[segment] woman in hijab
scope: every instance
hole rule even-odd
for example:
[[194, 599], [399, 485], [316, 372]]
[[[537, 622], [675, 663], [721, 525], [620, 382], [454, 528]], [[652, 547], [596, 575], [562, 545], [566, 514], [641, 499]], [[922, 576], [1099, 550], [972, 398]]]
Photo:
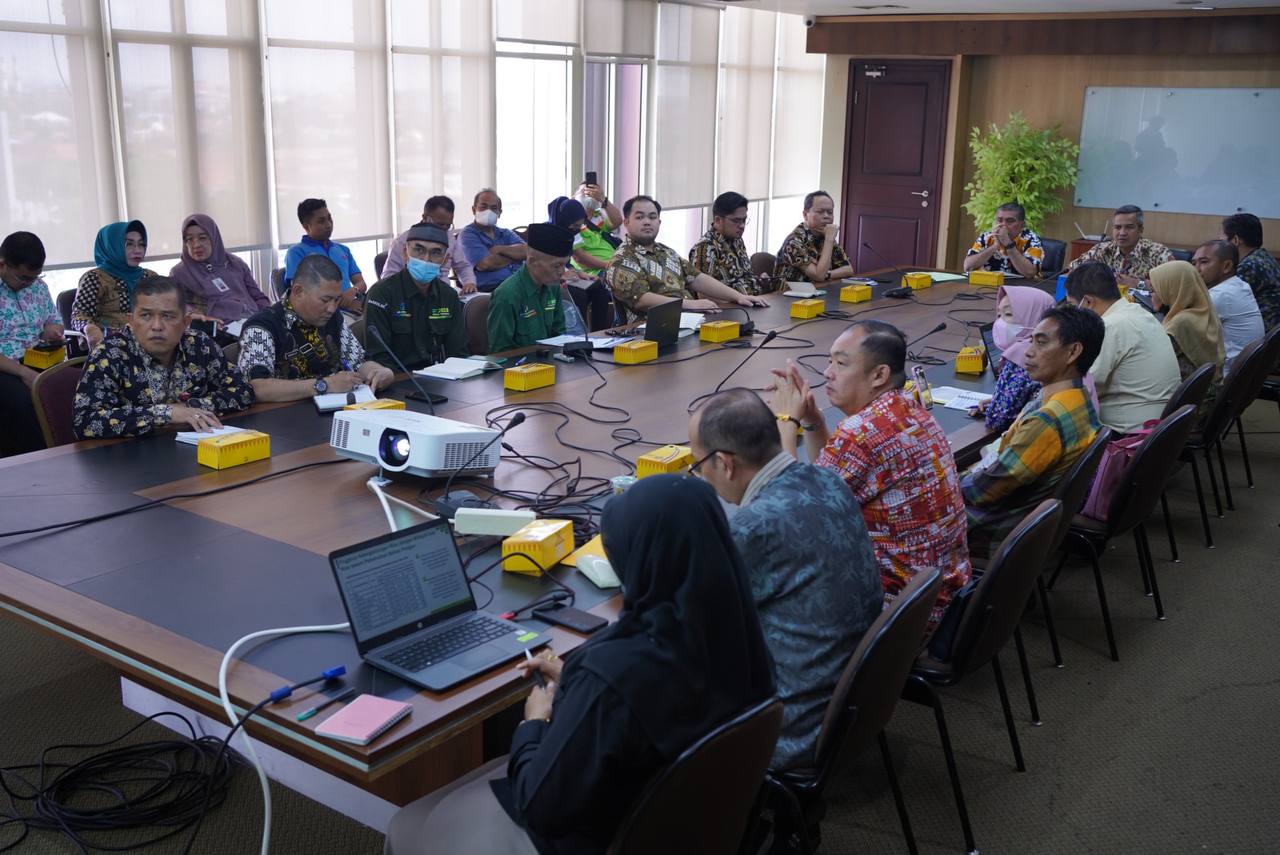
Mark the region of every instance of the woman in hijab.
[[1040, 289], [1029, 286], [1002, 286], [997, 290], [996, 317], [992, 331], [994, 342], [1002, 351], [993, 397], [978, 411], [984, 414], [986, 427], [996, 433], [1003, 433], [1014, 421], [1025, 406], [1039, 391], [1040, 385], [1030, 378], [1024, 367], [1026, 352], [1031, 340], [1031, 334], [1045, 311], [1053, 306], [1053, 298]]
[[96, 267], [86, 272], [79, 280], [72, 308], [72, 326], [85, 334], [91, 348], [96, 346], [110, 330], [122, 328], [127, 322], [132, 306], [132, 290], [142, 278], [156, 274], [141, 267], [147, 248], [147, 233], [142, 221], [115, 222], [101, 228], [95, 240], [94, 253]]
[[[575, 306], [587, 322], [589, 331], [596, 331], [610, 327], [613, 320], [613, 307], [612, 294], [603, 280], [603, 276], [581, 270], [571, 264], [567, 269], [566, 280]], [[548, 222], [567, 229], [574, 234], [574, 259], [578, 259], [583, 243], [582, 232], [586, 224], [587, 213], [582, 203], [576, 199], [560, 196], [548, 204]]]
[[183, 250], [181, 260], [171, 269], [170, 276], [186, 290], [192, 306], [205, 317], [225, 324], [246, 318], [260, 309], [270, 306], [271, 301], [259, 288], [248, 265], [225, 249], [219, 229], [211, 217], [197, 213], [186, 218], [182, 227]]
[[696, 479], [662, 475], [646, 478], [606, 505], [601, 526], [605, 552], [622, 582], [623, 605], [619, 620], [562, 659], [541, 657], [520, 669], [541, 672], [548, 686], [532, 690], [513, 738], [511, 754], [404, 808], [395, 816], [387, 833], [386, 854], [435, 852], [603, 853], [647, 782], [691, 744], [723, 722], [775, 693], [771, 664], [743, 566], [714, 490]]
[[1220, 321], [1213, 307], [1207, 288], [1196, 269], [1189, 262], [1176, 260], [1159, 265], [1151, 270], [1149, 276], [1152, 287], [1152, 307], [1165, 313], [1163, 326], [1171, 341], [1178, 361], [1181, 376], [1185, 378], [1203, 364], [1212, 363], [1215, 367], [1215, 379], [1199, 411], [1202, 416], [1210, 409], [1220, 384], [1225, 356], [1224, 339]]

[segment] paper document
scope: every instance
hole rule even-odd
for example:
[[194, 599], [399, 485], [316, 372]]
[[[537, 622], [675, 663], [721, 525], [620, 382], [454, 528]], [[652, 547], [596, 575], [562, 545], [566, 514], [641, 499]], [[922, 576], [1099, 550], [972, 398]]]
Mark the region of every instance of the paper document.
[[224, 426], [207, 431], [201, 432], [191, 431], [179, 432], [174, 435], [177, 442], [193, 445], [196, 445], [202, 439], [245, 431], [244, 427]]
[[224, 328], [227, 333], [239, 339], [245, 321], [242, 319], [227, 323]]
[[705, 314], [694, 312], [681, 312], [679, 326], [682, 329], [699, 330], [705, 319]]
[[444, 362], [418, 369], [412, 373], [417, 375], [439, 379], [454, 380], [460, 380], [478, 376], [484, 373], [486, 365], [490, 363], [468, 358], [449, 357]]
[[375, 400], [376, 396], [371, 388], [363, 384], [354, 388], [351, 392], [335, 393], [314, 396], [313, 400], [318, 411], [322, 413], [336, 411], [351, 403], [367, 403]]
[[985, 393], [945, 386], [938, 386], [931, 389], [934, 402], [942, 405], [949, 409], [968, 410], [977, 406], [981, 403], [991, 399], [992, 395]]
[[932, 282], [936, 283], [952, 281], [958, 281], [967, 279], [967, 275], [942, 272], [927, 272], [931, 278]]

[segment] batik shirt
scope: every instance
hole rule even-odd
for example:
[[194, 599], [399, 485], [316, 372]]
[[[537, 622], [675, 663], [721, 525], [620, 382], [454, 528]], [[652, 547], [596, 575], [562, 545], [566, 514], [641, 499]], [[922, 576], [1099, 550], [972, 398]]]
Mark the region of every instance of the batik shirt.
[[1248, 283], [1252, 290], [1262, 316], [1265, 329], [1269, 331], [1280, 323], [1280, 264], [1265, 248], [1258, 248], [1249, 253], [1238, 266], [1235, 274]]
[[842, 421], [815, 462], [840, 473], [861, 505], [862, 514], [878, 561], [886, 602], [891, 601], [916, 573], [935, 567], [943, 573], [943, 587], [930, 621], [938, 621], [954, 593], [971, 575], [966, 543], [965, 509], [954, 459], [945, 434], [932, 415], [901, 389], [884, 392], [867, 407]]
[[1072, 262], [1069, 270], [1081, 264], [1089, 262], [1102, 262], [1112, 269], [1114, 273], [1133, 276], [1144, 280], [1148, 278], [1150, 270], [1164, 263], [1175, 260], [1171, 251], [1163, 244], [1141, 237], [1132, 252], [1126, 256], [1114, 242], [1110, 241], [1096, 245]]
[[[242, 329], [238, 366], [245, 376], [254, 379], [309, 379], [322, 377], [340, 370], [357, 370], [366, 359], [364, 348], [345, 324], [339, 321], [335, 354], [333, 337], [325, 334], [329, 327], [322, 330], [305, 323], [286, 302], [275, 304], [251, 318]], [[260, 319], [278, 322], [286, 339], [298, 344], [297, 351], [278, 354], [273, 330], [263, 323], [254, 323]], [[274, 314], [273, 318], [263, 318], [268, 313]]]
[[0, 283], [0, 354], [17, 361], [21, 361], [27, 348], [41, 338], [45, 324], [62, 324], [61, 319], [56, 310], [47, 285], [43, 280], [38, 278], [30, 285], [15, 292], [5, 284]]
[[172, 405], [180, 404], [218, 414], [242, 410], [253, 402], [253, 390], [239, 370], [228, 362], [212, 338], [196, 330], [187, 330], [179, 342], [170, 365], [166, 366], [143, 349], [128, 326], [112, 333], [87, 357], [73, 400], [73, 426], [77, 436], [84, 439], [146, 434], [171, 422]]
[[1033, 380], [1021, 366], [1006, 360], [997, 378], [993, 395], [985, 409], [985, 426], [993, 432], [1003, 432], [1013, 423], [1029, 400], [1033, 398], [1040, 388], [1040, 384]]
[[[83, 274], [78, 283], [73, 302], [71, 318], [73, 328], [81, 332], [89, 323], [99, 326], [105, 332], [121, 328], [126, 325], [131, 311], [131, 297], [129, 289], [121, 282], [99, 268], [93, 268]], [[157, 275], [148, 269], [143, 269], [142, 278]]]
[[690, 250], [689, 260], [693, 267], [744, 294], [757, 295], [765, 291], [756, 280], [744, 242], [741, 238], [731, 240], [710, 228]]
[[[1021, 254], [1034, 263], [1036, 275], [1040, 275], [1044, 254], [1040, 237], [1028, 228], [1024, 228], [1014, 239], [1015, 246]], [[1002, 249], [998, 248], [981, 269], [1004, 272], [1010, 274], [1021, 275], [1011, 262], [1009, 256], [1005, 255]], [[977, 255], [997, 242], [993, 230], [981, 233], [967, 252], [967, 256]]]
[[[804, 269], [818, 261], [824, 246], [825, 236], [810, 230], [802, 223], [785, 239], [778, 253], [775, 268], [775, 275], [781, 282], [800, 281], [809, 281]], [[829, 270], [834, 270], [849, 264], [849, 259], [842, 247], [837, 243], [832, 250]]]
[[637, 243], [628, 238], [621, 246], [611, 262], [606, 275], [606, 282], [619, 302], [626, 308], [628, 323], [636, 318], [635, 303], [646, 294], [655, 293], [665, 297], [688, 299], [697, 298], [690, 286], [701, 272], [669, 246], [656, 242], [646, 246]]

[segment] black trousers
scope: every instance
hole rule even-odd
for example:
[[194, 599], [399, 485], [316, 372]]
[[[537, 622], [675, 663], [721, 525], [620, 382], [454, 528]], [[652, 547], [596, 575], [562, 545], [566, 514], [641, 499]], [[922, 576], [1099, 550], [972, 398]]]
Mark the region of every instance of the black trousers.
[[611, 292], [601, 279], [598, 279], [585, 289], [570, 285], [568, 290], [591, 333], [613, 326], [613, 300]]
[[0, 457], [24, 453], [45, 448], [44, 438], [35, 414], [31, 391], [20, 378], [12, 374], [0, 372]]

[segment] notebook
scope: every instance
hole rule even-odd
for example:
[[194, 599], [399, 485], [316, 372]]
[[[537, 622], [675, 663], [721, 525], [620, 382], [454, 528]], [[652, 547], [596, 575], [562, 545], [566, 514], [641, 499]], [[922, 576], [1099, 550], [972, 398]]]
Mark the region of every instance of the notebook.
[[370, 694], [362, 694], [318, 725], [315, 732], [319, 735], [325, 736], [360, 745], [368, 744], [411, 713], [412, 707], [407, 703], [390, 700]]
[[454, 380], [467, 379], [478, 376], [486, 371], [501, 368], [497, 364], [486, 360], [471, 358], [448, 357], [444, 362], [431, 365], [414, 371], [417, 375], [439, 379]]

